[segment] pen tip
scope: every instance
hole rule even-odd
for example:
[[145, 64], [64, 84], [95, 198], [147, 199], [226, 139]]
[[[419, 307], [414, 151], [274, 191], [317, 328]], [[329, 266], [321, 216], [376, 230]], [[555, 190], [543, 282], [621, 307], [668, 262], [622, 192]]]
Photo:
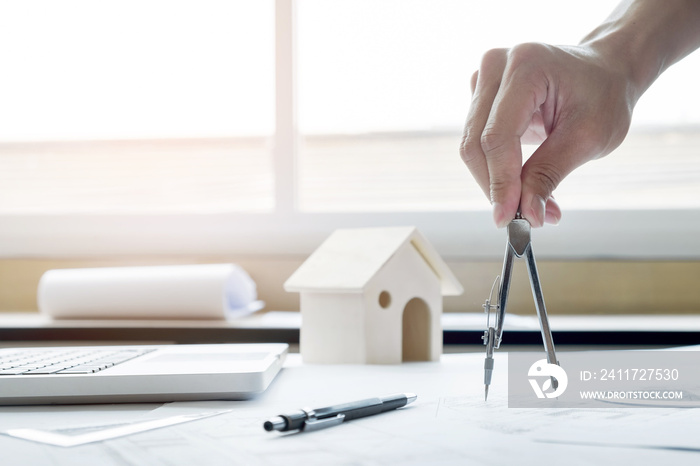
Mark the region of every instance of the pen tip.
[[485, 385], [485, 401], [487, 401], [488, 396], [489, 386], [487, 385]]

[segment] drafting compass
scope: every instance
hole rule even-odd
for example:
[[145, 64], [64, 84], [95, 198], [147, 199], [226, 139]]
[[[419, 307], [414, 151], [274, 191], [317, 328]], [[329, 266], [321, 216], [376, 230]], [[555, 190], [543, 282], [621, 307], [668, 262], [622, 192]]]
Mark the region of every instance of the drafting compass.
[[[486, 347], [486, 356], [484, 366], [485, 401], [487, 398], [494, 365], [493, 355], [494, 349], [499, 348], [502, 339], [504, 319], [506, 312], [508, 296], [514, 259], [525, 257], [527, 264], [527, 268], [536, 309], [540, 323], [541, 332], [547, 356], [547, 363], [558, 364], [555, 351], [539, 277], [531, 244], [531, 224], [518, 212], [515, 219], [510, 222], [507, 227], [507, 240], [503, 267], [501, 276], [496, 278], [490, 294], [483, 306], [487, 316], [487, 328], [482, 338]], [[492, 304], [493, 292], [498, 282], [498, 304]], [[491, 321], [492, 310], [495, 315], [493, 325]], [[553, 386], [556, 390], [556, 379], [552, 379]]]

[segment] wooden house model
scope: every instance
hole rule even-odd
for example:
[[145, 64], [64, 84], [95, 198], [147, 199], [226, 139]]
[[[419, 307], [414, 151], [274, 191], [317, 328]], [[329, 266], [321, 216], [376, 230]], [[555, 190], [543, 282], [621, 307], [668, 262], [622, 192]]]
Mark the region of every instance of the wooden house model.
[[284, 285], [286, 291], [299, 292], [302, 318], [300, 349], [304, 362], [313, 363], [395, 364], [405, 361], [437, 361], [442, 351], [442, 296], [447, 295], [458, 295], [462, 293], [461, 285], [433, 247], [415, 227], [337, 229], [293, 274]]

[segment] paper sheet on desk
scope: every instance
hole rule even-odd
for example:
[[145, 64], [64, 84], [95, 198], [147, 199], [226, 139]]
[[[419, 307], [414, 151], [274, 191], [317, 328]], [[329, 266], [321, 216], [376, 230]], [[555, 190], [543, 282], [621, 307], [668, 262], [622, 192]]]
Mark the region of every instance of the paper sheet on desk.
[[1, 433], [13, 437], [63, 447], [71, 447], [108, 440], [146, 431], [176, 425], [222, 414], [230, 410], [174, 416], [160, 419], [154, 419], [140, 422], [109, 425], [94, 425], [50, 430], [27, 428], [9, 429]]
[[[443, 466], [473, 464], [497, 466], [557, 464], [580, 465], [621, 463], [639, 465], [696, 465], [700, 456], [694, 452], [700, 445], [694, 427], [700, 423], [700, 409], [511, 409], [507, 407], [507, 360], [505, 353], [495, 354], [497, 367], [488, 404], [483, 399], [483, 354], [445, 354], [440, 363], [410, 363], [392, 366], [362, 365], [303, 365], [299, 354], [290, 354], [278, 378], [261, 397], [246, 401], [183, 402], [167, 404], [148, 413], [148, 420], [218, 411], [231, 410], [219, 415], [70, 449], [52, 447], [0, 436], [3, 461], [8, 464], [53, 464], [58, 465], [93, 464], [96, 457], [103, 466], [154, 464], [260, 465], [283, 464], [289, 466], [300, 465], [357, 464], [378, 466], [387, 464]], [[263, 431], [262, 422], [269, 417], [303, 406], [316, 407], [400, 391], [412, 391], [418, 394], [418, 401], [405, 408], [348, 422], [336, 427], [309, 433], [282, 435]], [[0, 425], [19, 427], [26, 414], [13, 418], [8, 408], [0, 408]], [[21, 410], [41, 412], [55, 407], [30, 407]], [[21, 427], [32, 427], [32, 422], [22, 422]]]
[[[488, 403], [483, 400], [483, 354], [445, 355], [441, 364], [414, 363], [397, 366], [324, 366], [294, 365], [296, 358], [288, 358], [289, 364], [263, 401], [237, 403], [233, 411], [215, 419], [179, 429], [178, 439], [186, 438], [201, 449], [213, 449], [217, 440], [225, 440], [241, 458], [251, 458], [250, 464], [272, 464], [272, 458], [290, 464], [363, 464], [535, 464], [560, 463], [562, 458], [567, 458], [566, 464], [607, 464], [613, 458], [636, 464], [656, 464], [670, 459], [671, 451], [677, 464], [697, 464], [700, 443], [691, 427], [700, 423], [700, 409], [623, 408], [597, 409], [523, 409], [507, 408], [507, 361], [504, 354], [496, 354], [498, 371]], [[403, 390], [413, 391], [419, 395], [415, 404], [395, 411], [348, 422], [340, 426], [308, 434], [276, 435], [262, 431], [262, 423], [266, 418], [305, 405], [315, 407]], [[169, 403], [153, 412], [163, 416], [179, 415], [232, 407], [221, 402]], [[677, 460], [689, 452], [693, 458], [687, 463]], [[294, 451], [293, 458], [284, 458], [287, 451]], [[313, 388], [306, 381], [319, 380]]]
[[108, 318], [221, 319], [248, 314], [262, 308], [262, 304], [257, 298], [255, 283], [242, 268], [233, 264], [198, 264], [191, 265], [136, 267], [120, 267], [50, 270], [41, 277], [38, 290], [38, 304], [41, 312], [54, 318], [83, 319]]

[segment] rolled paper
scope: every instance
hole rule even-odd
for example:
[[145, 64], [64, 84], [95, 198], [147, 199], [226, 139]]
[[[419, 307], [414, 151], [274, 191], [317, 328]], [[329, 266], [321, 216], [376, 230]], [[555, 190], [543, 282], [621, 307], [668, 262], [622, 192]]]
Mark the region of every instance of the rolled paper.
[[242, 268], [234, 264], [200, 264], [192, 265], [66, 269], [49, 270], [41, 278], [38, 288], [38, 304], [40, 312], [56, 319], [224, 319], [246, 315], [262, 308], [263, 303], [258, 301], [255, 283]]

